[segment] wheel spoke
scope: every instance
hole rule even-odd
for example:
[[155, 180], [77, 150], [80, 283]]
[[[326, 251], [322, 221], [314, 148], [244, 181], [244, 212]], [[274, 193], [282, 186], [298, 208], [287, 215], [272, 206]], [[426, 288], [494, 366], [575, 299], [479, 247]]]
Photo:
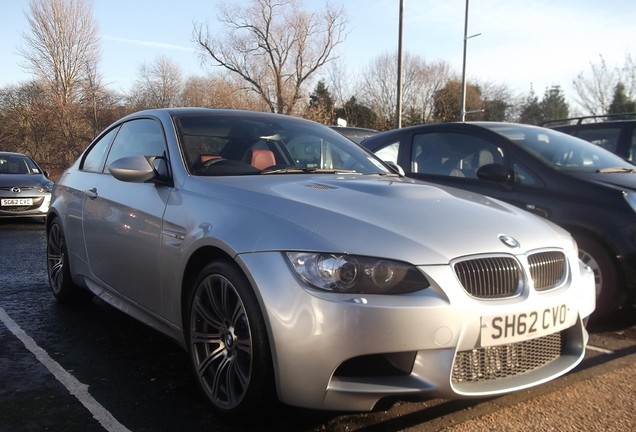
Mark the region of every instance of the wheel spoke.
[[211, 303], [210, 304], [211, 308], [206, 307], [208, 304], [204, 303], [204, 300], [198, 297], [194, 300], [194, 312], [196, 313], [195, 318], [203, 320], [207, 325], [207, 327], [214, 329], [220, 329], [222, 325], [222, 318], [217, 312]]
[[220, 345], [222, 344], [220, 332], [205, 332], [191, 331], [191, 342], [194, 346], [194, 344], [213, 344]]
[[251, 358], [252, 352], [252, 346], [251, 339], [249, 338], [245, 338], [241, 339], [238, 339], [236, 343], [236, 347], [237, 349]]
[[231, 367], [232, 363], [228, 358], [224, 358], [220, 363], [218, 367], [214, 372], [213, 380], [211, 389], [213, 396], [216, 400], [231, 403], [236, 400], [236, 396], [232, 390], [231, 377]]
[[244, 390], [247, 386], [249, 382], [249, 369], [244, 371], [239, 362], [235, 361], [233, 364], [233, 368], [234, 372], [233, 374], [237, 381], [240, 386], [241, 390]]
[[220, 369], [220, 366], [215, 369], [213, 367], [213, 364], [218, 362], [216, 360], [221, 359], [218, 363], [222, 365], [224, 360], [223, 359], [225, 356], [225, 348], [221, 343], [216, 349], [211, 352], [204, 358], [199, 363], [197, 368], [197, 372], [199, 376], [202, 381], [206, 381], [204, 376], [208, 373], [208, 369], [213, 368], [213, 372], [214, 376], [218, 374], [218, 369]]

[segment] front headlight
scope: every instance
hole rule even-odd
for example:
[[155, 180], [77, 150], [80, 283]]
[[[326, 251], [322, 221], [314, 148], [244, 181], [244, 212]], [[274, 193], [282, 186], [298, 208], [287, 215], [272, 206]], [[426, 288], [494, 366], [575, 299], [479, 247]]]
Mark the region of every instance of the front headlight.
[[301, 280], [313, 287], [329, 291], [348, 293], [381, 294], [398, 294], [412, 292], [424, 289], [431, 285], [423, 274], [414, 266], [401, 262], [376, 258], [341, 254], [294, 252], [287, 252], [286, 255], [290, 263], [291, 267]]
[[41, 193], [51, 193], [53, 189], [54, 185], [54, 183], [52, 182], [47, 182], [45, 183], [37, 190]]
[[625, 192], [624, 190], [623, 194], [626, 200], [633, 210], [636, 211], [636, 192]]

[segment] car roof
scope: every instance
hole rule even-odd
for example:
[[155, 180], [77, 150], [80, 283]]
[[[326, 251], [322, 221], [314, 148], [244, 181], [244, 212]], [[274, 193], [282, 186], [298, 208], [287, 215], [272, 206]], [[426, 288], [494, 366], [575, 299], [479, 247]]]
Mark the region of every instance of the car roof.
[[306, 122], [317, 123], [310, 120], [295, 116], [275, 113], [262, 111], [243, 110], [237, 109], [215, 108], [193, 107], [176, 107], [172, 108], [157, 108], [138, 111], [130, 114], [123, 118], [132, 117], [136, 117], [146, 115], [162, 115], [167, 113], [171, 116], [197, 114], [210, 114], [232, 116], [246, 116], [269, 117], [279, 119], [283, 118], [290, 119], [295, 119]]
[[430, 123], [409, 126], [377, 133], [366, 138], [363, 143], [368, 142], [366, 143], [374, 142], [378, 140], [382, 141], [385, 137], [389, 136], [399, 135], [425, 129], [432, 129], [441, 127], [463, 129], [480, 128], [478, 129], [488, 130], [487, 125], [516, 126], [530, 126], [515, 123], [503, 122], [496, 122], [477, 121], [473, 122], [452, 122]]

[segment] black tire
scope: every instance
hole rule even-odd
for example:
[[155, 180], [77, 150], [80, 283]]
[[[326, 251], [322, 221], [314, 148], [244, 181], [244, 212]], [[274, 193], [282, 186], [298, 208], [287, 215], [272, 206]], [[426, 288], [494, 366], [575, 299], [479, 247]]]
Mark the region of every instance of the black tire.
[[92, 299], [93, 295], [87, 290], [74, 284], [70, 272], [67, 247], [63, 230], [58, 220], [54, 219], [50, 224], [47, 233], [47, 272], [50, 286], [54, 296], [59, 301], [63, 303], [70, 303], [78, 301], [84, 301]]
[[593, 270], [595, 279], [596, 289], [596, 308], [594, 312], [591, 316], [591, 322], [597, 322], [606, 317], [613, 311], [617, 309], [624, 301], [626, 293], [621, 287], [617, 264], [608, 252], [596, 241], [584, 235], [575, 235], [579, 250], [579, 259]]
[[249, 283], [241, 271], [228, 262], [215, 262], [208, 265], [201, 270], [191, 288], [186, 313], [186, 339], [194, 371], [200, 388], [216, 410], [222, 413], [233, 415], [253, 413], [269, 408], [276, 399], [273, 381], [273, 372], [271, 356], [265, 324], [255, 295]]

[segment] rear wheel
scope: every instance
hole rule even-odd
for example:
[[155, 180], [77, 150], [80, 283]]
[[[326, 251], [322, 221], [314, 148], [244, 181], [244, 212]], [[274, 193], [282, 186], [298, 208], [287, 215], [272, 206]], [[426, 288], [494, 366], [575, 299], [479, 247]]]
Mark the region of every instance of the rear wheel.
[[625, 298], [625, 292], [619, 285], [620, 280], [616, 264], [608, 252], [597, 242], [584, 235], [574, 235], [579, 248], [579, 259], [591, 268], [594, 274], [596, 290], [596, 308], [592, 316], [593, 322], [603, 318], [622, 304]]
[[231, 414], [254, 412], [269, 406], [274, 398], [272, 366], [267, 334], [258, 303], [249, 283], [243, 274], [234, 266], [226, 262], [210, 263], [202, 269], [192, 287], [187, 312], [187, 329], [186, 336], [193, 366], [199, 385], [208, 399], [218, 411]]

